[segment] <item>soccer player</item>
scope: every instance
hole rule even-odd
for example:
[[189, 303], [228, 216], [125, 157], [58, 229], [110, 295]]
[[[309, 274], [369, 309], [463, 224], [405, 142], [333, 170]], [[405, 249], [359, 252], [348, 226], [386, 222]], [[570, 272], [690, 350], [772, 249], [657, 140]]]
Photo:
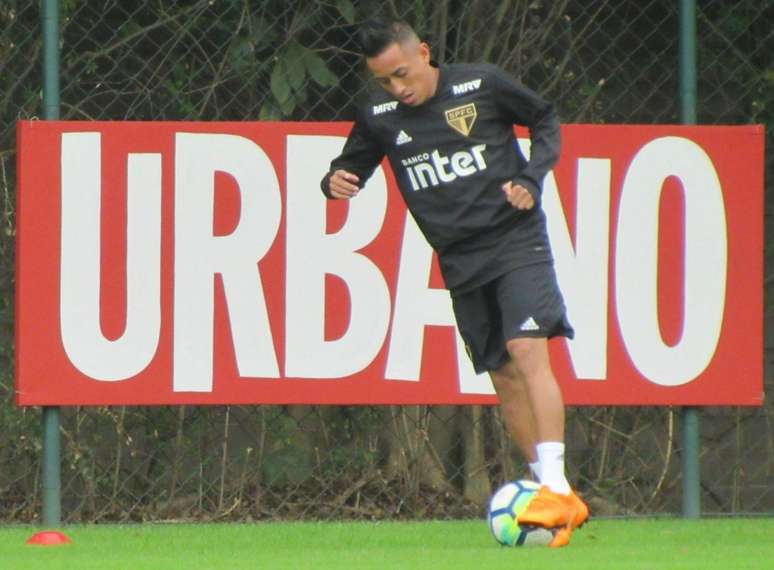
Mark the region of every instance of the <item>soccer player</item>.
[[[551, 546], [568, 545], [572, 531], [588, 519], [588, 508], [569, 487], [564, 468], [564, 402], [550, 364], [547, 340], [554, 336], [574, 336], [556, 280], [543, 210], [540, 205], [542, 180], [559, 156], [560, 130], [554, 107], [497, 67], [486, 64], [436, 65], [427, 46], [407, 23], [400, 21], [369, 21], [359, 29], [360, 48], [373, 77], [382, 88], [359, 111], [341, 155], [334, 159], [320, 186], [330, 199], [354, 199], [386, 154], [407, 207], [438, 256], [446, 287], [450, 290], [456, 320], [477, 374], [488, 370], [498, 395], [506, 426], [541, 484], [540, 491], [518, 522], [557, 530]], [[531, 144], [530, 161], [522, 155], [513, 133], [513, 124], [529, 127]]]

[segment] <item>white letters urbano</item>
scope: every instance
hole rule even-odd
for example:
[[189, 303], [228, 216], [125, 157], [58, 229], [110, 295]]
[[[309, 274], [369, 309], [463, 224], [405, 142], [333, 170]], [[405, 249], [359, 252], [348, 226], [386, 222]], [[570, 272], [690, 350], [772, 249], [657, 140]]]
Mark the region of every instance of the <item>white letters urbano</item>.
[[455, 356], [458, 370], [460, 392], [464, 394], [494, 394], [494, 389], [487, 374], [476, 375], [471, 362], [464, 349], [464, 343], [457, 331], [449, 292], [444, 289], [432, 289], [428, 287], [432, 260], [432, 250], [411, 216], [406, 214], [400, 258], [395, 306], [385, 373], [385, 378], [389, 380], [419, 381], [424, 348], [425, 327], [429, 325], [455, 327]]
[[[567, 341], [572, 365], [578, 380], [605, 380], [607, 376], [607, 340], [610, 204], [611, 160], [580, 158], [577, 163], [575, 233], [574, 246], [553, 172], [549, 172], [544, 181], [542, 202], [547, 219], [548, 232], [554, 258], [557, 277], [566, 303], [569, 319], [575, 329], [575, 339]], [[519, 139], [520, 147], [525, 156], [529, 157], [530, 147], [529, 140]]]
[[567, 341], [576, 377], [580, 380], [603, 380], [607, 378], [607, 334], [611, 163], [606, 159], [583, 159], [578, 159], [577, 190], [574, 246], [567, 225], [554, 175], [550, 172], [544, 183], [543, 204], [548, 220], [548, 229], [554, 257], [557, 277], [567, 305], [568, 317], [575, 330], [575, 339]]
[[63, 133], [61, 145], [61, 237], [60, 326], [64, 349], [72, 364], [88, 376], [101, 381], [121, 381], [140, 373], [152, 360], [156, 352], [160, 331], [161, 156], [157, 154], [128, 154], [126, 256], [126, 327], [120, 339], [108, 340], [102, 333], [100, 316], [101, 230], [101, 136], [97, 132]]
[[[174, 262], [172, 312], [172, 387], [175, 392], [210, 392], [214, 391], [216, 278], [222, 278], [238, 373], [241, 379], [280, 378], [335, 379], [359, 373], [373, 363], [390, 333], [384, 375], [387, 380], [419, 382], [426, 326], [455, 326], [448, 291], [428, 287], [432, 252], [409, 215], [402, 230], [396, 283], [389, 285], [380, 267], [361, 251], [381, 234], [389, 199], [384, 172], [378, 168], [364, 190], [348, 204], [347, 220], [337, 232], [327, 233], [326, 222], [328, 203], [318, 189], [319, 177], [342, 146], [344, 137], [289, 135], [286, 142], [285, 276], [260, 271], [259, 263], [276, 242], [282, 219], [282, 195], [274, 165], [260, 145], [244, 137], [229, 134], [177, 133], [174, 160], [174, 227], [162, 228], [162, 158], [161, 154], [127, 154], [126, 327], [119, 339], [106, 339], [100, 323], [101, 270], [102, 245], [100, 133], [63, 133], [61, 145], [61, 334], [65, 352], [74, 366], [97, 381], [121, 381], [139, 375], [155, 358], [161, 333], [161, 230], [174, 231]], [[649, 381], [664, 386], [678, 386], [694, 380], [711, 362], [719, 340], [725, 304], [727, 265], [726, 223], [722, 189], [712, 161], [698, 145], [681, 137], [662, 137], [647, 144], [636, 154], [624, 177], [615, 229], [614, 305], [621, 336], [634, 366]], [[577, 379], [602, 381], [607, 377], [611, 202], [611, 159], [582, 157], [577, 162], [575, 232], [571, 235], [554, 175], [546, 176], [543, 200], [558, 277], [577, 336], [567, 346]], [[685, 234], [682, 336], [672, 347], [664, 342], [659, 328], [657, 287], [660, 191], [667, 177], [676, 177], [682, 184], [685, 206]], [[483, 144], [447, 157], [435, 151], [404, 159], [416, 191], [486, 169]], [[230, 235], [213, 235], [216, 172], [232, 176], [238, 186], [241, 206], [238, 223]], [[346, 284], [350, 310], [345, 332], [337, 339], [325, 338], [326, 322], [333, 310], [326, 300], [325, 275], [337, 276]], [[284, 279], [284, 298], [270, 301], [284, 310], [284, 370], [278, 361], [274, 344], [283, 341], [271, 328], [264, 286], [268, 279]], [[474, 374], [458, 334], [455, 347], [461, 393], [493, 394], [488, 377]], [[526, 156], [529, 152], [528, 141], [520, 140]]]
[[[713, 357], [720, 335], [724, 309], [727, 265], [726, 221], [722, 190], [715, 168], [706, 153], [692, 141], [678, 137], [664, 137], [652, 141], [642, 148], [631, 163], [623, 184], [618, 223], [616, 255], [616, 306], [623, 340], [636, 368], [650, 381], [663, 386], [678, 386], [692, 381], [705, 369]], [[659, 230], [659, 201], [663, 182], [670, 176], [677, 177], [682, 184], [685, 204], [685, 280], [683, 292], [683, 334], [675, 346], [669, 346], [663, 341], [658, 323], [657, 277]]]
[[[287, 155], [288, 165], [287, 194], [286, 347], [285, 376], [290, 377], [313, 378], [337, 378], [359, 372], [370, 364], [383, 345], [390, 319], [390, 293], [380, 269], [367, 257], [357, 251], [373, 241], [380, 232], [385, 218], [387, 203], [386, 181], [382, 169], [377, 169], [366, 188], [355, 198], [348, 201], [349, 208], [347, 220], [338, 233], [326, 234], [326, 201], [319, 189], [320, 174], [326, 171], [331, 161], [340, 151], [345, 139], [341, 137], [288, 136]], [[336, 275], [347, 285], [351, 310], [347, 329], [343, 337], [333, 340], [325, 340], [325, 274]]]
[[[241, 377], [279, 377], [279, 372], [258, 263], [273, 244], [281, 220], [281, 200], [278, 180], [272, 162], [260, 147], [245, 137], [223, 134], [178, 133], [176, 137], [175, 154], [175, 233], [173, 383], [175, 391], [210, 392], [213, 388], [214, 285], [216, 273], [222, 275], [238, 370]], [[215, 172], [225, 172], [235, 179], [240, 189], [241, 211], [238, 225], [229, 236], [214, 236]]]

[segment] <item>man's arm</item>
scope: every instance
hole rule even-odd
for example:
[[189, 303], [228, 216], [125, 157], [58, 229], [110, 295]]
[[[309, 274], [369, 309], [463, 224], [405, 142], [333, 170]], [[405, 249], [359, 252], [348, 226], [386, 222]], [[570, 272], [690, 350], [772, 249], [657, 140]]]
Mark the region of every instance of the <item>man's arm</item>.
[[343, 149], [341, 154], [332, 161], [329, 171], [323, 178], [321, 182], [321, 189], [326, 196], [331, 199], [348, 199], [354, 197], [365, 184], [381, 161], [385, 153], [378, 141], [368, 129], [362, 118], [358, 116]]
[[[494, 68], [491, 75], [498, 106], [503, 114], [515, 124], [529, 127], [531, 143], [530, 160], [522, 172], [512, 181], [511, 188], [522, 187], [529, 191], [535, 203], [540, 202], [543, 178], [558, 160], [561, 143], [559, 121], [553, 105], [543, 99], [536, 93], [522, 85], [514, 78], [500, 69]], [[503, 188], [514, 206], [524, 208], [525, 200], [518, 196], [511, 200], [512, 191], [506, 189], [507, 183]]]

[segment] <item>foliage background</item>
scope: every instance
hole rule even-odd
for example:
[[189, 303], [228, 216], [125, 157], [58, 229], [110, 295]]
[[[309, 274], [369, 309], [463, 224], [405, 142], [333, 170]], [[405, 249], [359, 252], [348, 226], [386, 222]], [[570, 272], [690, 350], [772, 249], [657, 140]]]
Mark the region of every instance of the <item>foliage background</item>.
[[[437, 61], [488, 61], [499, 64], [557, 104], [563, 123], [679, 123], [678, 76], [678, 2], [674, 0], [500, 0], [390, 0], [386, 2], [273, 0], [61, 0], [61, 115], [63, 119], [156, 120], [349, 120], [368, 81], [352, 43], [353, 24], [374, 13], [388, 13], [406, 18], [431, 44]], [[277, 518], [449, 518], [477, 516], [494, 485], [522, 474], [522, 461], [505, 435], [496, 408], [405, 407], [233, 406], [229, 407], [73, 408], [62, 410], [64, 520], [69, 521], [189, 519], [242, 520]], [[40, 514], [40, 411], [13, 405], [15, 120], [41, 114], [41, 34], [39, 2], [0, 0], [0, 483], [0, 520], [34, 522]], [[674, 408], [573, 408], [568, 413], [568, 459], [571, 475], [599, 514], [643, 514], [680, 511], [680, 441]], [[771, 148], [774, 107], [774, 1], [708, 0], [698, 3], [698, 122], [705, 124], [764, 123]], [[772, 404], [759, 409], [706, 409], [702, 411], [702, 502], [705, 513], [774, 513]], [[766, 387], [771, 390], [772, 248], [766, 245]], [[773, 160], [768, 152], [766, 226], [770, 228]]]

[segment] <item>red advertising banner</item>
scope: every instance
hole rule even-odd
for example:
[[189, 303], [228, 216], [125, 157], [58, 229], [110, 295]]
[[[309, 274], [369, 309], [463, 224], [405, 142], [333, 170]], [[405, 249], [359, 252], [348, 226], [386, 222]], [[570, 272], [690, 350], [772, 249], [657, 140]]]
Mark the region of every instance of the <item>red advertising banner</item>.
[[[354, 201], [326, 201], [317, 186], [331, 159], [339, 153], [351, 125], [343, 123], [52, 122], [22, 121], [18, 125], [16, 397], [19, 405], [212, 404], [465, 404], [497, 402], [487, 375], [474, 374], [456, 331], [451, 305], [431, 250], [408, 215], [386, 162]], [[760, 126], [722, 127], [566, 125], [560, 162], [546, 178], [543, 197], [558, 276], [577, 338], [551, 340], [552, 362], [568, 405], [761, 405], [763, 396], [763, 130]], [[528, 133], [517, 131], [526, 153]]]

